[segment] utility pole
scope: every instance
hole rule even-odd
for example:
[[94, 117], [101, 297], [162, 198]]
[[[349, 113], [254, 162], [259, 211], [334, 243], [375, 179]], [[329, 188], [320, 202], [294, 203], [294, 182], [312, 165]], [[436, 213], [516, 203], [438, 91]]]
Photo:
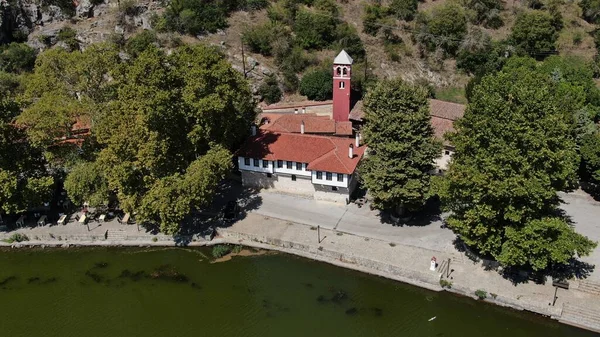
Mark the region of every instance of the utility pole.
[[368, 82], [367, 81], [367, 75], [368, 71], [367, 70], [368, 68], [367, 53], [365, 53], [365, 57], [364, 72], [364, 83]]
[[318, 243], [322, 242], [321, 241], [320, 236], [320, 227], [318, 224], [317, 228], [318, 238]]
[[243, 40], [241, 36], [240, 37], [241, 47], [242, 57], [243, 73], [245, 79], [246, 77], [246, 71], [245, 62], [244, 45]]

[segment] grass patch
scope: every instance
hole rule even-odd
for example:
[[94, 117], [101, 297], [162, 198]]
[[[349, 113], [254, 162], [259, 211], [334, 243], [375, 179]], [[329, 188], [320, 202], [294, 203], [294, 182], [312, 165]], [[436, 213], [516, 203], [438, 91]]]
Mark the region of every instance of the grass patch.
[[480, 289], [475, 291], [475, 295], [481, 300], [483, 300], [487, 298], [487, 292], [483, 290]]
[[436, 88], [435, 93], [435, 98], [440, 100], [452, 102], [462, 104], [466, 104], [468, 103], [466, 98], [465, 93], [464, 87], [445, 87], [441, 88]]
[[452, 282], [449, 281], [444, 279], [440, 279], [439, 283], [442, 288], [446, 288], [448, 289], [452, 288]]
[[29, 239], [27, 235], [19, 233], [13, 233], [8, 239], [4, 240], [5, 242], [9, 243], [18, 242], [29, 241]]
[[220, 258], [232, 252], [233, 248], [232, 246], [228, 245], [215, 245], [212, 250], [212, 254], [214, 258]]

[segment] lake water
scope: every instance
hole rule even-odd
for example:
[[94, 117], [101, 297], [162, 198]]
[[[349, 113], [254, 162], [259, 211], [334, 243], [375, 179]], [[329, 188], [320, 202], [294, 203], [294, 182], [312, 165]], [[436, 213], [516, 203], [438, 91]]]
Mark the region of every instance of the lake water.
[[210, 249], [79, 248], [64, 250], [0, 250], [0, 332], [2, 336], [60, 337], [201, 336], [239, 337], [254, 336], [316, 337], [321, 336], [412, 336], [509, 337], [598, 336], [593, 333], [563, 325], [535, 315], [506, 309], [445, 293], [436, 293], [381, 278], [283, 254], [237, 257], [227, 262], [211, 263]]

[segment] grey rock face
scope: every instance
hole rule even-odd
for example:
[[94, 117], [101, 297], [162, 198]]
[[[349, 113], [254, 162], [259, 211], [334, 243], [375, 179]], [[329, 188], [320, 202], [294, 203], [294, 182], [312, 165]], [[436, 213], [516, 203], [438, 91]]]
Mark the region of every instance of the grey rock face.
[[83, 18], [88, 18], [93, 17], [94, 13], [93, 12], [94, 5], [92, 4], [91, 0], [81, 0], [76, 8], [76, 16]]

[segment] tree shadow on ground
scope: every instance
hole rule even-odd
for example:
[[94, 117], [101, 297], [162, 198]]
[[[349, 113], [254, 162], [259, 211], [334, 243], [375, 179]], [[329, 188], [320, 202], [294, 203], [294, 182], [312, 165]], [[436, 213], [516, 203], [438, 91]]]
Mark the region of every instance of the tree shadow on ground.
[[442, 215], [441, 204], [438, 197], [434, 198], [430, 198], [426, 203], [423, 208], [417, 211], [408, 211], [403, 215], [400, 216], [396, 215], [391, 211], [380, 211], [379, 214], [381, 223], [393, 225], [394, 226], [422, 227], [430, 225], [434, 222], [442, 220]]
[[587, 193], [596, 201], [600, 201], [600, 186], [596, 184], [588, 182], [582, 182], [584, 181], [580, 182], [580, 185], [583, 191]]
[[[185, 246], [194, 241], [203, 240], [211, 240], [216, 234], [216, 228], [221, 227], [228, 227], [245, 218], [249, 212], [260, 207], [262, 203], [262, 199], [259, 194], [259, 190], [244, 187], [236, 180], [229, 179], [222, 182], [216, 192], [210, 205], [197, 209], [192, 212], [182, 221], [179, 233], [173, 236], [173, 239], [178, 246]], [[235, 212], [235, 216], [231, 219], [225, 219], [224, 214], [224, 209], [229, 202], [234, 202], [239, 206]], [[145, 229], [146, 233], [155, 235], [160, 233], [159, 225], [154, 223], [145, 223], [139, 226]]]
[[481, 263], [484, 270], [489, 271], [496, 271], [504, 278], [510, 281], [514, 285], [523, 284], [531, 282], [538, 284], [544, 284], [550, 279], [556, 281], [558, 280], [563, 281], [573, 279], [584, 279], [590, 276], [594, 270], [595, 266], [586, 262], [573, 258], [566, 264], [562, 265], [555, 265], [543, 270], [537, 271], [525, 268], [502, 268], [499, 262], [494, 260], [492, 256], [483, 256], [470, 248], [458, 237], [453, 242], [455, 249], [462, 253], [475, 264]]

